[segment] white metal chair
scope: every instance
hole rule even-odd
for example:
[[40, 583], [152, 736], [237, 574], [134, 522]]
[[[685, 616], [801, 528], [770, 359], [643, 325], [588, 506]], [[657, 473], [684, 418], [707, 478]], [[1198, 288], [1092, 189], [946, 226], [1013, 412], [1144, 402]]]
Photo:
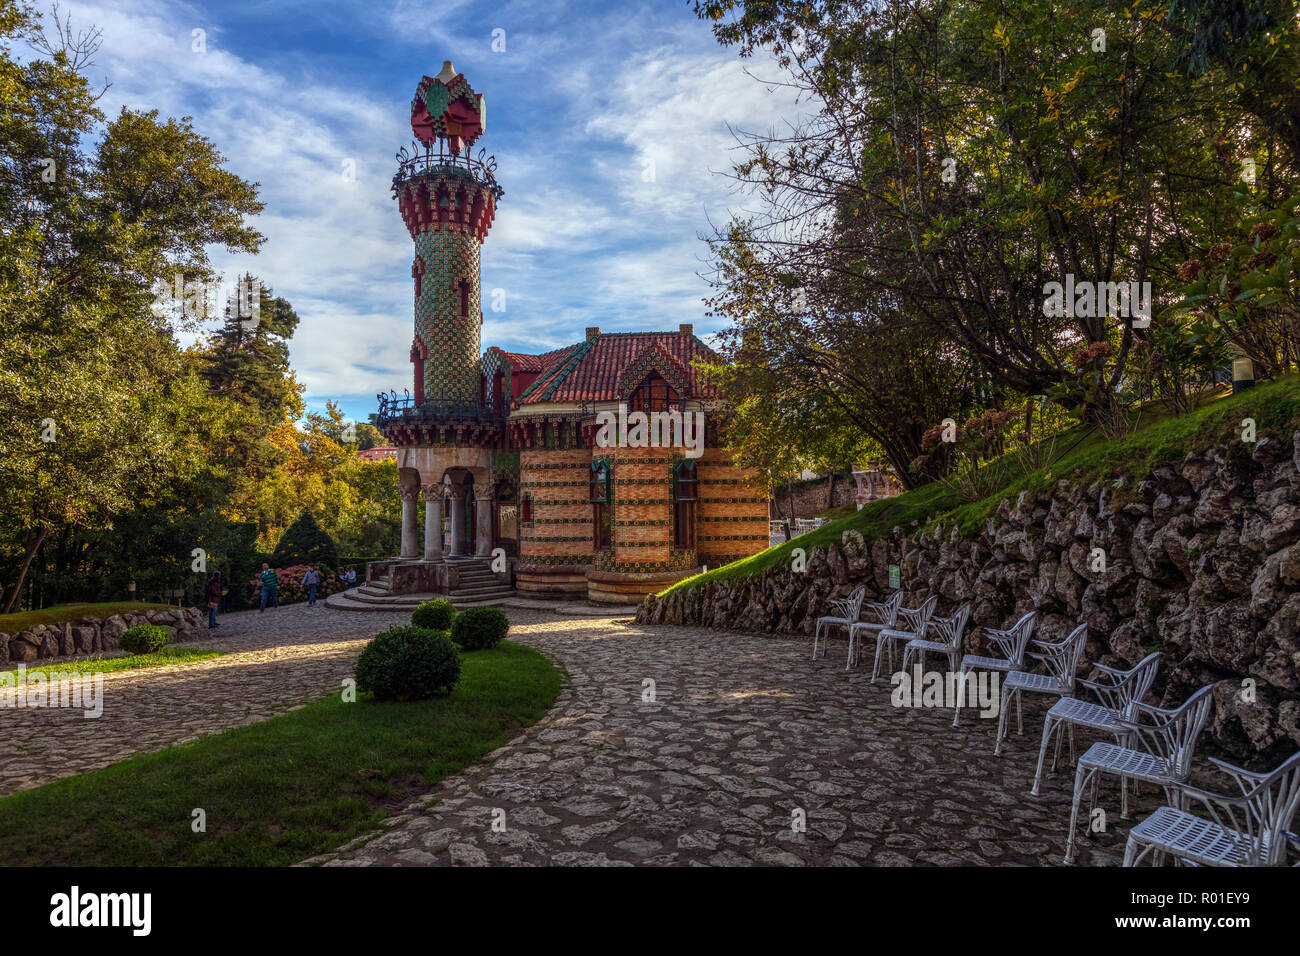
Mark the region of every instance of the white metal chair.
[[[1101, 703], [1096, 703], [1075, 697], [1064, 697], [1052, 706], [1045, 718], [1037, 769], [1031, 795], [1039, 796], [1045, 757], [1052, 735], [1058, 734], [1051, 772], [1055, 772], [1060, 754], [1062, 728], [1067, 731], [1070, 743], [1070, 757], [1074, 757], [1074, 727], [1113, 734], [1120, 745], [1128, 745], [1129, 731], [1118, 723], [1122, 720], [1131, 720], [1135, 713], [1135, 706], [1148, 692], [1158, 671], [1161, 654], [1154, 651], [1129, 670], [1123, 671], [1100, 664], [1094, 665], [1100, 673], [1096, 681], [1078, 679], [1077, 684], [1093, 693]], [[1127, 786], [1122, 780], [1122, 818], [1127, 818]]]
[[902, 670], [906, 673], [913, 658], [918, 657], [924, 671], [925, 655], [929, 651], [946, 654], [949, 670], [955, 673], [958, 669], [963, 637], [971, 612], [971, 602], [965, 602], [949, 617], [930, 619], [926, 632], [939, 639], [933, 640], [918, 638], [909, 641], [904, 648]]
[[1212, 763], [1234, 779], [1243, 794], [1234, 798], [1188, 786], [1182, 788], [1182, 796], [1200, 802], [1210, 814], [1210, 820], [1170, 806], [1162, 807], [1134, 827], [1128, 836], [1123, 866], [1135, 866], [1150, 853], [1155, 863], [1166, 853], [1191, 864], [1217, 866], [1283, 866], [1289, 848], [1300, 848], [1300, 839], [1289, 828], [1300, 804], [1300, 752], [1269, 773], [1255, 773], [1210, 757]]
[[1067, 637], [1058, 642], [1033, 641], [1045, 666], [1046, 673], [1017, 670], [1009, 672], [1002, 682], [997, 739], [995, 743], [995, 756], [1000, 754], [1001, 744], [1006, 735], [1006, 717], [1011, 696], [1016, 696], [1018, 714], [1022, 713], [1020, 699], [1025, 691], [1065, 697], [1073, 696], [1077, 669], [1087, 641], [1087, 623], [1078, 625]]
[[1126, 747], [1106, 742], [1096, 742], [1078, 759], [1065, 857], [1067, 865], [1073, 861], [1079, 805], [1084, 788], [1091, 782], [1090, 810], [1095, 805], [1098, 781], [1102, 772], [1151, 783], [1164, 787], [1171, 804], [1182, 804], [1181, 791], [1189, 774], [1196, 742], [1211, 713], [1213, 685], [1206, 685], [1194, 693], [1179, 708], [1165, 709], [1141, 703], [1135, 705], [1133, 719], [1120, 722], [1142, 749]]
[[876, 635], [876, 645], [871, 682], [875, 683], [877, 677], [882, 650], [889, 648], [889, 667], [893, 667], [893, 648], [895, 643], [905, 644], [914, 639], [922, 637], [937, 605], [937, 595], [931, 595], [917, 609], [898, 608], [894, 626], [881, 629]]
[[857, 665], [862, 641], [858, 638], [864, 631], [874, 635], [886, 628], [894, 626], [903, 598], [903, 591], [897, 588], [886, 602], [868, 602], [863, 610], [874, 616], [875, 620], [861, 621], [852, 625], [849, 630], [849, 650], [846, 670]]
[[[867, 587], [862, 585], [853, 590], [847, 597], [830, 601], [831, 614], [820, 617], [816, 620], [813, 654], [813, 659], [816, 659], [819, 642], [823, 627], [827, 629], [829, 644], [829, 632], [832, 627], [844, 627], [850, 629], [859, 619]], [[824, 647], [822, 651], [823, 657], [826, 652]]]
[[[1036, 611], [1029, 611], [1009, 629], [984, 628], [983, 634], [1003, 656], [995, 657], [967, 654], [962, 657], [960, 668], [963, 687], [968, 673], [973, 670], [983, 670], [1007, 673], [1023, 669], [1023, 662], [1027, 646], [1032, 637], [1036, 618]], [[958, 726], [964, 694], [958, 694], [952, 727]], [[1022, 715], [1018, 714], [1018, 729], [1023, 732]]]

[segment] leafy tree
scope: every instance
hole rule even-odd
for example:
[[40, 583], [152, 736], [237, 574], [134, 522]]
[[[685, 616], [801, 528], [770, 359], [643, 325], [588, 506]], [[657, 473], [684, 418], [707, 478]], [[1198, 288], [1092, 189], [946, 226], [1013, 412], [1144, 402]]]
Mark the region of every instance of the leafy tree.
[[[187, 119], [160, 122], [155, 112], [121, 111], [90, 150], [82, 148], [102, 118], [83, 72], [98, 45], [95, 33], [74, 34], [61, 26], [53, 40], [40, 30], [39, 18], [26, 4], [6, 4], [0, 10], [0, 295], [0, 439], [0, 527], [18, 562], [6, 609], [17, 604], [27, 571], [46, 538], [70, 527], [105, 528], [135, 505], [201, 470], [207, 452], [187, 425], [191, 413], [205, 402], [204, 386], [177, 346], [169, 325], [152, 308], [152, 287], [178, 270], [207, 280], [212, 276], [205, 247], [214, 243], [252, 253], [263, 239], [244, 220], [261, 210], [254, 187], [225, 170], [215, 146], [194, 132]], [[27, 43], [33, 55], [15, 56], [14, 43]]]

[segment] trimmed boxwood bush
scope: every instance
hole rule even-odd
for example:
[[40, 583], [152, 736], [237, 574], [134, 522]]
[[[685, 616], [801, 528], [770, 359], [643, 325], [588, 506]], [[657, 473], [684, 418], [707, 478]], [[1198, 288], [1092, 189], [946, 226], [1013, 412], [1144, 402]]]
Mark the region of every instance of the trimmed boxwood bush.
[[362, 651], [354, 668], [359, 690], [372, 692], [377, 700], [421, 700], [450, 692], [459, 679], [461, 664], [457, 649], [445, 632], [408, 625], [392, 627], [373, 638]]
[[137, 654], [143, 654], [154, 653], [170, 643], [172, 637], [165, 626], [146, 624], [132, 627], [123, 632], [119, 640], [120, 648], [129, 652]]
[[441, 631], [450, 631], [456, 616], [456, 611], [451, 602], [445, 599], [432, 599], [421, 604], [412, 612], [411, 623], [416, 626]]
[[483, 606], [468, 609], [460, 613], [456, 618], [451, 631], [451, 639], [466, 650], [488, 649], [496, 646], [508, 634], [509, 622], [505, 613], [495, 607]]

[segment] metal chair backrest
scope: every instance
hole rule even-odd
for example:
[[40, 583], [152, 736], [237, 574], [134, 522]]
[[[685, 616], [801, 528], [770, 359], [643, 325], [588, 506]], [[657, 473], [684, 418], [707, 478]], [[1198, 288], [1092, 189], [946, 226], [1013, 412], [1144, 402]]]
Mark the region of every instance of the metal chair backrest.
[[1244, 796], [1252, 817], [1247, 832], [1253, 836], [1252, 857], [1261, 865], [1281, 865], [1286, 857], [1290, 824], [1300, 806], [1300, 751], [1261, 780], [1253, 790]]
[[1013, 648], [1013, 653], [1009, 658], [1013, 666], [1018, 669], [1023, 666], [1025, 653], [1035, 629], [1037, 610], [1030, 610], [1010, 629], [1017, 635]]
[[866, 593], [866, 585], [861, 585], [853, 590], [848, 596], [832, 601], [830, 607], [840, 612], [840, 616], [852, 622], [856, 622], [860, 619], [861, 609]]
[[895, 590], [883, 604], [885, 608], [885, 613], [882, 621], [886, 627], [893, 627], [896, 622], [899, 609], [902, 605], [904, 594], [903, 590], [900, 588]]
[[937, 606], [938, 594], [932, 594], [924, 601], [918, 610], [918, 615], [915, 632], [919, 636], [924, 634], [929, 621], [933, 615], [934, 610]]
[[1109, 705], [1126, 717], [1131, 718], [1135, 711], [1136, 706], [1149, 691], [1157, 674], [1162, 656], [1158, 650], [1148, 655], [1117, 681], [1114, 689], [1115, 697]]
[[1083, 623], [1060, 642], [1038, 645], [1043, 650], [1043, 660], [1050, 674], [1062, 682], [1065, 688], [1072, 690], [1076, 673], [1087, 639], [1087, 624]]
[[[1135, 720], [1126, 723], [1137, 731], [1148, 752], [1169, 762], [1171, 778], [1184, 781], [1190, 772], [1196, 742], [1208, 719], [1213, 705], [1213, 685], [1205, 685], [1194, 693], [1176, 709], [1164, 709], [1139, 703], [1134, 706]], [[1143, 715], [1149, 715], [1153, 722], [1149, 724], [1141, 722]]]
[[962, 645], [963, 636], [971, 614], [971, 602], [964, 602], [950, 617], [933, 619], [928, 622], [928, 627], [939, 634], [939, 640], [948, 645], [950, 649], [959, 651]]

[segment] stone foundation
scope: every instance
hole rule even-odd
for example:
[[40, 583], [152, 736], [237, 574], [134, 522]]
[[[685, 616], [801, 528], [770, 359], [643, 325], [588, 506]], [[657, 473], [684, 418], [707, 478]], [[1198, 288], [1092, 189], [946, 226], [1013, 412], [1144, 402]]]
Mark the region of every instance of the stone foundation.
[[699, 567], [685, 571], [656, 573], [620, 573], [591, 570], [587, 576], [587, 599], [594, 603], [627, 605], [641, 603], [647, 596], [659, 592], [678, 580], [700, 573]]
[[516, 573], [516, 591], [522, 597], [547, 600], [570, 600], [586, 598], [588, 590], [587, 565], [556, 565], [542, 567], [536, 566], [519, 568]]

